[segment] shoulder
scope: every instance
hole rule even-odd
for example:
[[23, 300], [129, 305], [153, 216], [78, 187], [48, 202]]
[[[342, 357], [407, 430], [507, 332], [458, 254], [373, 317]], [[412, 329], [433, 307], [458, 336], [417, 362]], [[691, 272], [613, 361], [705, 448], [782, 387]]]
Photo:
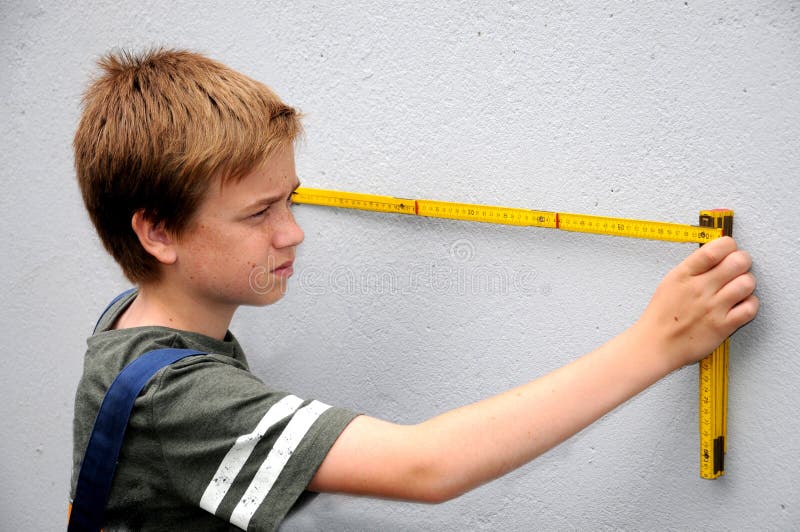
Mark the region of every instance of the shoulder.
[[150, 405], [153, 426], [161, 433], [174, 437], [194, 438], [199, 434], [206, 434], [216, 439], [231, 440], [252, 432], [259, 437], [277, 438], [289, 423], [293, 427], [314, 425], [320, 418], [323, 426], [343, 415], [348, 420], [353, 416], [348, 411], [331, 407], [322, 401], [306, 399], [268, 385], [235, 360], [223, 355], [206, 354], [182, 359], [159, 372], [143, 396], [144, 402]]
[[349, 411], [273, 389], [245, 369], [225, 357], [206, 355], [184, 359], [167, 368], [161, 373], [151, 394], [152, 422], [156, 431], [165, 465], [176, 489], [205, 510], [242, 528], [247, 528], [249, 523], [258, 523], [258, 529], [276, 526], [305, 489], [335, 440], [356, 414]]
[[282, 392], [270, 389], [241, 362], [229, 356], [212, 353], [204, 353], [199, 355], [189, 356], [165, 367], [157, 373], [146, 393], [161, 401], [170, 401], [182, 396], [207, 406], [208, 401], [223, 403], [243, 397], [263, 396]]

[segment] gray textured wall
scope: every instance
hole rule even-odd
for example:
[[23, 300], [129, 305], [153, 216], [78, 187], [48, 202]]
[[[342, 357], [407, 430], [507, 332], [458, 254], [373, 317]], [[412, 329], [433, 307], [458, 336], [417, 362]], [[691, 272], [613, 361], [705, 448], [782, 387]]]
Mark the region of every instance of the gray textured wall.
[[[692, 223], [701, 208], [730, 207], [736, 211], [738, 242], [753, 253], [763, 307], [757, 321], [734, 336], [731, 355], [728, 476], [713, 482], [698, 479], [696, 367], [679, 371], [531, 465], [449, 503], [431, 506], [321, 495], [285, 526], [287, 530], [405, 529], [418, 530], [641, 529], [800, 530], [799, 332], [797, 211], [800, 198], [800, 3], [794, 1], [543, 3], [499, 2], [398, 5], [366, 0], [335, 7], [327, 2], [230, 2], [221, 7], [183, 2], [1, 2], [0, 7], [0, 161], [3, 258], [0, 267], [4, 345], [0, 363], [0, 530], [62, 530], [70, 466], [72, 401], [87, 333], [106, 301], [127, 285], [98, 244], [75, 189], [70, 142], [78, 118], [80, 94], [98, 56], [112, 47], [178, 46], [202, 51], [267, 83], [307, 114], [307, 141], [298, 154], [298, 171], [307, 186]], [[296, 213], [307, 234], [289, 296], [273, 308], [241, 310], [233, 325], [260, 376], [297, 393], [398, 421], [413, 422], [541, 375], [610, 338], [635, 320], [660, 277], [695, 247], [299, 206]]]

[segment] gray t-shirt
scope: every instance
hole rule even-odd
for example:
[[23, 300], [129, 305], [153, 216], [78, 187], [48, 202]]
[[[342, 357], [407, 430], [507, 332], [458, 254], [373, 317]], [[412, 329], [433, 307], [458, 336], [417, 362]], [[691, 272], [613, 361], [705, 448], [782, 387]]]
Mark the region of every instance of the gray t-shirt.
[[102, 317], [94, 334], [88, 338], [82, 378], [76, 392], [71, 497], [74, 497], [77, 476], [99, 406], [110, 383], [129, 362], [148, 351], [167, 347], [196, 349], [211, 354], [186, 358], [156, 373], [135, 401], [117, 466], [107, 508], [105, 530], [274, 530], [303, 492], [340, 433], [356, 415], [350, 411], [307, 400], [268, 387], [250, 372], [242, 349], [229, 331], [222, 341], [198, 334], [162, 327], [144, 327], [110, 330], [119, 315], [135, 298], [135, 291], [114, 303]]

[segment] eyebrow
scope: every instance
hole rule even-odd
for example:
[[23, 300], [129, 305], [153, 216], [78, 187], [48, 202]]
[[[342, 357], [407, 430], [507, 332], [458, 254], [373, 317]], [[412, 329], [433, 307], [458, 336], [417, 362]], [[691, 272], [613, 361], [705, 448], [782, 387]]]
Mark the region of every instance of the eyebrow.
[[[284, 198], [284, 194], [277, 194], [272, 196], [268, 196], [255, 201], [243, 209], [245, 211], [249, 211], [255, 208], [268, 205]], [[287, 197], [289, 197], [302, 185], [298, 179], [292, 190]]]

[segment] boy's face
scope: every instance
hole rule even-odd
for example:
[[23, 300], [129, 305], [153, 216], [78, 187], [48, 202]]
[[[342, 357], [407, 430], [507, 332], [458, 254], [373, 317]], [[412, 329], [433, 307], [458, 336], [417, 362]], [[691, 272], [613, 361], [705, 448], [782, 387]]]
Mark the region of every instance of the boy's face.
[[201, 304], [220, 307], [246, 305], [265, 305], [277, 301], [285, 292], [297, 246], [303, 241], [304, 233], [295, 221], [290, 208], [291, 194], [299, 184], [295, 171], [293, 148], [290, 144], [279, 150], [262, 166], [252, 171], [239, 181], [225, 184], [212, 184], [186, 232], [177, 238], [176, 247], [178, 258], [174, 265], [175, 280]]

